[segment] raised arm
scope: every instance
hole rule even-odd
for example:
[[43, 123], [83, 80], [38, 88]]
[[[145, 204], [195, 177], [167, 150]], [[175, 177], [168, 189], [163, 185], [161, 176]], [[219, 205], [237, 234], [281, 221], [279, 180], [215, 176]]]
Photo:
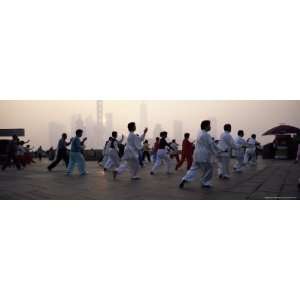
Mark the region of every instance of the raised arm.
[[124, 135], [122, 133], [122, 136], [120, 140], [118, 142], [120, 145], [122, 143], [124, 139]]

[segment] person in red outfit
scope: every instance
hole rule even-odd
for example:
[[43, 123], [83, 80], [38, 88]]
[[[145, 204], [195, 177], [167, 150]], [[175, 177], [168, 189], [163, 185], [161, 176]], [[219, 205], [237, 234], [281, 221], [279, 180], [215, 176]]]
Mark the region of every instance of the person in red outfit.
[[185, 160], [187, 160], [187, 170], [189, 170], [191, 166], [193, 161], [193, 157], [194, 145], [193, 143], [189, 141], [190, 134], [189, 133], [185, 133], [184, 135], [184, 139], [182, 145], [182, 149], [181, 160], [177, 163], [176, 167], [176, 171], [177, 170], [181, 167]]

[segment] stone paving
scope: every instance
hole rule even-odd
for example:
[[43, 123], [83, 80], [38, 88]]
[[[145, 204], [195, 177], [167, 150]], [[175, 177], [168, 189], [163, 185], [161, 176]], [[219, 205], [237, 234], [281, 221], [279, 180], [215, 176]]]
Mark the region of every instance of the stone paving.
[[178, 188], [179, 181], [185, 173], [184, 167], [170, 175], [165, 174], [164, 165], [154, 177], [149, 174], [150, 165], [146, 165], [140, 172], [141, 180], [137, 181], [131, 181], [128, 172], [113, 181], [111, 172], [106, 172], [94, 162], [87, 162], [88, 176], [78, 176], [77, 169], [71, 177], [65, 176], [65, 169], [62, 163], [50, 173], [46, 168], [49, 163], [46, 159], [42, 161], [27, 167], [23, 171], [18, 171], [14, 168], [9, 168], [4, 171], [0, 171], [0, 199], [300, 199], [300, 191], [297, 185], [297, 181], [300, 176], [300, 164], [296, 164], [292, 161], [258, 160], [257, 166], [249, 166], [240, 174], [232, 173], [231, 179], [226, 181], [218, 179], [215, 171], [213, 182], [214, 187], [208, 190], [201, 188], [199, 180], [187, 184], [183, 190]]

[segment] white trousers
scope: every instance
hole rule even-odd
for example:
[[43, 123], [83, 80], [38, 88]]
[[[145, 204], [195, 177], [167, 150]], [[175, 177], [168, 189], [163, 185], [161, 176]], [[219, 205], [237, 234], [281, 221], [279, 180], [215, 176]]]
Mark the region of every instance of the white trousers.
[[192, 166], [191, 167], [187, 172], [186, 175], [181, 179], [188, 181], [193, 181], [196, 176], [199, 170], [203, 172], [203, 174], [201, 178], [201, 183], [204, 185], [209, 185], [211, 184], [211, 180], [213, 176], [213, 166], [211, 162], [193, 162]]
[[161, 166], [162, 162], [164, 162], [166, 163], [167, 171], [169, 174], [171, 170], [171, 160], [167, 152], [167, 150], [163, 149], [158, 149], [157, 154], [157, 156], [154, 164], [151, 171], [154, 172]]
[[244, 155], [239, 155], [237, 156], [236, 157], [236, 162], [235, 167], [234, 165], [236, 171], [238, 172], [242, 171], [242, 169], [244, 162]]
[[85, 166], [85, 160], [81, 152], [70, 152], [69, 161], [67, 170], [67, 174], [70, 175], [73, 171], [76, 164], [77, 164], [80, 175], [84, 175], [86, 173]]
[[244, 164], [249, 164], [247, 163], [254, 164], [256, 163], [256, 151], [251, 149], [246, 149], [244, 159]]
[[120, 159], [119, 155], [117, 151], [112, 149], [109, 153], [108, 156], [108, 158], [104, 166], [107, 169], [114, 169], [118, 167], [119, 167], [120, 163]]
[[118, 173], [120, 175], [125, 172], [125, 171], [129, 169], [132, 177], [136, 177], [140, 168], [139, 158], [131, 158], [129, 159], [123, 160], [118, 168], [115, 169]]
[[221, 176], [229, 177], [229, 170], [230, 158], [231, 157], [223, 155], [225, 156], [219, 156], [218, 159], [218, 175], [223, 175]]

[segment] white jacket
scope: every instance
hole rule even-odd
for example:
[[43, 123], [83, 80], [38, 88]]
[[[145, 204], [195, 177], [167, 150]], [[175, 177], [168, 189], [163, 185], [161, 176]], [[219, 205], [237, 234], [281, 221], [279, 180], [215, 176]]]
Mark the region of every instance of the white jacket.
[[247, 145], [247, 143], [244, 138], [240, 137], [242, 136], [237, 136], [236, 140], [235, 138], [235, 143], [237, 147], [236, 152], [236, 156], [240, 156], [238, 157], [244, 156], [245, 149], [244, 149]]
[[221, 134], [220, 139], [218, 144], [218, 148], [223, 152], [222, 155], [230, 156], [231, 152], [232, 149], [236, 149], [238, 148], [234, 140], [229, 132], [225, 131]]
[[128, 136], [123, 158], [126, 160], [127, 159], [138, 159], [139, 155], [139, 151], [143, 148], [142, 143], [145, 137], [145, 136], [144, 132], [142, 135], [138, 136], [135, 133], [131, 132], [130, 132]]
[[196, 141], [196, 145], [195, 147], [194, 158], [195, 162], [201, 163], [206, 162], [211, 162], [211, 160], [212, 156], [217, 154], [219, 152], [218, 148], [208, 132], [204, 130], [200, 130], [198, 134]]

